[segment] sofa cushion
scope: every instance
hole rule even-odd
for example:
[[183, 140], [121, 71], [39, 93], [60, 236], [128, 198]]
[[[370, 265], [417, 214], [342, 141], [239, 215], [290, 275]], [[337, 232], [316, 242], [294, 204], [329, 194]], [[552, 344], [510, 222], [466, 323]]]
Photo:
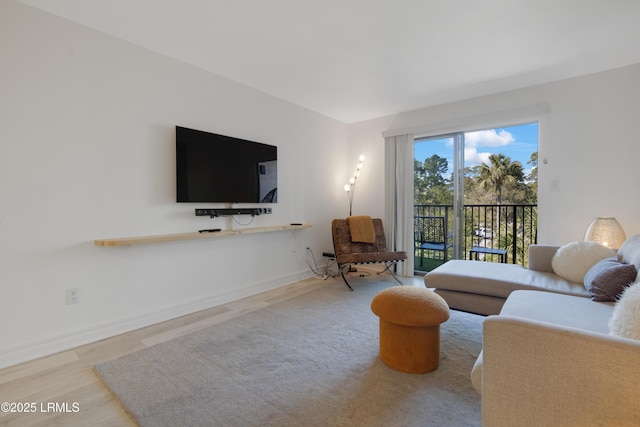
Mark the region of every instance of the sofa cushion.
[[614, 303], [608, 302], [595, 302], [587, 298], [578, 298], [574, 296], [533, 291], [519, 290], [512, 293], [501, 310], [500, 315], [525, 318], [531, 320], [539, 321], [606, 334], [609, 332], [608, 323], [614, 310]]
[[555, 245], [533, 244], [528, 247], [528, 269], [533, 270], [549, 272], [554, 273], [552, 265], [552, 259], [555, 254], [560, 247], [561, 246]]
[[618, 256], [621, 261], [625, 263], [633, 264], [640, 273], [640, 234], [636, 234], [627, 238], [621, 247], [618, 251]]
[[640, 340], [640, 284], [634, 284], [625, 289], [615, 306], [612, 317], [608, 323], [610, 334], [626, 338]]
[[596, 242], [579, 241], [570, 243], [559, 248], [552, 260], [552, 266], [555, 273], [566, 280], [576, 283], [583, 283], [584, 277], [587, 271], [600, 260], [617, 255], [614, 251]]
[[590, 293], [592, 300], [597, 301], [616, 301], [625, 288], [634, 281], [637, 273], [636, 268], [633, 264], [626, 264], [619, 261], [617, 257], [612, 257], [600, 261], [593, 266], [585, 275], [584, 282], [585, 287]]

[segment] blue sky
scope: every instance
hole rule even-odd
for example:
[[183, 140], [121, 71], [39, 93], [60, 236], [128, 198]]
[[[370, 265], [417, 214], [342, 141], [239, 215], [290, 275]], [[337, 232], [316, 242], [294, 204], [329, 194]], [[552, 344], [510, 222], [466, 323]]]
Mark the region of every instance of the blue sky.
[[[475, 166], [488, 161], [489, 154], [500, 153], [510, 157], [512, 161], [521, 161], [526, 174], [530, 172], [531, 166], [527, 164], [532, 153], [538, 150], [538, 123], [533, 123], [522, 125], [465, 133], [465, 167]], [[450, 171], [453, 165], [452, 138], [416, 142], [414, 150], [414, 158], [421, 161], [435, 154], [448, 160]]]

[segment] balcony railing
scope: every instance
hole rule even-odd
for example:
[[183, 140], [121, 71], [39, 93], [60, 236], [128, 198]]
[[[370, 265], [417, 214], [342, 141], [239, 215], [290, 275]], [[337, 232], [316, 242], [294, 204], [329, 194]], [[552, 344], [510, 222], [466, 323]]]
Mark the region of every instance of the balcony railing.
[[[463, 205], [463, 212], [464, 220], [462, 245], [460, 253], [462, 259], [469, 259], [471, 248], [476, 247], [506, 250], [504, 262], [528, 266], [528, 261], [527, 257], [529, 244], [537, 243], [537, 205], [510, 205]], [[444, 236], [450, 236], [448, 243], [455, 244], [458, 240], [453, 237], [453, 205], [415, 205], [414, 210], [415, 224], [420, 217], [444, 217]], [[447, 260], [453, 258], [453, 247], [448, 247], [446, 255], [443, 251], [429, 250], [419, 250], [420, 240], [419, 234], [416, 229], [415, 238], [415, 271], [429, 271]], [[484, 253], [474, 253], [480, 260], [493, 261], [500, 261], [500, 255]]]

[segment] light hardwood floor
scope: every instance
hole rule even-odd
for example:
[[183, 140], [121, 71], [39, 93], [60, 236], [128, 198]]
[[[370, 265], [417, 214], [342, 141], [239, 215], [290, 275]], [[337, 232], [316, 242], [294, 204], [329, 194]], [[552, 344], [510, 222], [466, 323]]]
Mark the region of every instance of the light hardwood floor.
[[[22, 364], [0, 370], [0, 403], [26, 404], [36, 411], [29, 413], [15, 413], [0, 411], [0, 426], [103, 426], [114, 427], [135, 425], [95, 374], [92, 368], [97, 364], [218, 323], [313, 290], [321, 286], [337, 286], [346, 288], [339, 277], [326, 280], [308, 279], [267, 292], [147, 327]], [[405, 284], [421, 284], [422, 278], [404, 279]]]

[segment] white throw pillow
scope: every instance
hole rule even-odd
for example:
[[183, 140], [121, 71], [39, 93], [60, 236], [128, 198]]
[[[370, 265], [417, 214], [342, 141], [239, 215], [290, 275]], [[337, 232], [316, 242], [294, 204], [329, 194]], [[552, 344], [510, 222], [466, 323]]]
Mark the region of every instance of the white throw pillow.
[[[627, 263], [633, 263], [632, 259], [640, 252], [640, 234], [636, 234], [627, 238], [618, 251], [617, 254], [621, 261]], [[638, 268], [638, 266], [635, 267]]]
[[640, 340], [640, 284], [636, 283], [626, 288], [614, 308], [612, 317], [609, 322], [609, 326], [610, 334], [626, 338]]
[[560, 247], [552, 259], [552, 268], [557, 275], [571, 282], [578, 283], [583, 283], [584, 277], [587, 271], [597, 263], [604, 259], [616, 256], [616, 252], [596, 242], [582, 241], [578, 241]]

